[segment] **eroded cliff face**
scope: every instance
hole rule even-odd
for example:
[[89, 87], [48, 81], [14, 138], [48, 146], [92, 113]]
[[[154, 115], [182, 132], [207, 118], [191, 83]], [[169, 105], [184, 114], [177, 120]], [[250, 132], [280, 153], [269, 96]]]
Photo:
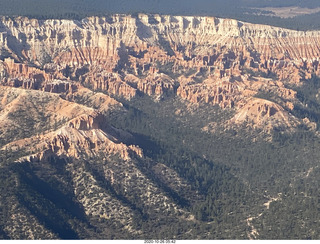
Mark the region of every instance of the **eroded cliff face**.
[[83, 86], [130, 99], [142, 93], [159, 98], [169, 94], [176, 95], [193, 103], [207, 103], [225, 108], [240, 109], [252, 100], [252, 97], [260, 93], [272, 93], [281, 98], [280, 106], [284, 108], [284, 116], [288, 117], [296, 102], [296, 92], [289, 87], [301, 85], [301, 80], [310, 78], [312, 74], [319, 75], [320, 31], [302, 32], [267, 26], [250, 24], [234, 20], [209, 17], [193, 17], [150, 15], [139, 14], [134, 16], [126, 15], [115, 15], [107, 17], [89, 17], [80, 21], [64, 20], [38, 20], [19, 17], [14, 19], [2, 17], [0, 27], [0, 43], [2, 60], [0, 64], [0, 73], [1, 83], [7, 86], [41, 90], [47, 92], [72, 94]]
[[[48, 176], [58, 179], [59, 184], [68, 184], [69, 194], [74, 195], [75, 200], [82, 208], [86, 217], [119, 224], [122, 230], [135, 236], [142, 236], [142, 231], [135, 223], [137, 216], [136, 207], [127, 203], [133, 201], [146, 207], [146, 214], [154, 216], [155, 214], [171, 218], [182, 218], [178, 221], [190, 221], [195, 218], [190, 212], [183, 209], [168, 196], [149, 176], [141, 167], [139, 160], [144, 160], [143, 150], [138, 146], [125, 142], [133, 136], [129, 133], [109, 126], [105, 113], [109, 111], [124, 110], [122, 104], [105, 94], [87, 89], [79, 86], [77, 90], [67, 92], [63, 91], [59, 93], [32, 89], [32, 88], [0, 86], [0, 151], [1, 155], [13, 154], [11, 164], [24, 165], [30, 165], [44, 169], [50, 164], [61, 169], [54, 173], [49, 169], [45, 170]], [[38, 216], [27, 209], [18, 200], [16, 205], [8, 210], [10, 214], [6, 222], [5, 231], [10, 238], [22, 238], [22, 233], [24, 239], [58, 238], [53, 229], [49, 228], [34, 216]], [[199, 194], [192, 189], [175, 171], [171, 170], [170, 175], [156, 169], [166, 167], [156, 162], [152, 162], [150, 169], [163, 182], [173, 188], [188, 192], [195, 198], [200, 198]], [[67, 175], [57, 176], [62, 172], [68, 172]], [[20, 187], [20, 180], [15, 187]], [[124, 196], [127, 200], [123, 201]], [[97, 224], [96, 228], [100, 228]]]
[[[139, 14], [133, 16], [127, 15], [115, 15], [107, 17], [90, 17], [80, 21], [64, 20], [38, 20], [21, 17], [13, 18], [1, 17], [0, 23], [0, 155], [10, 155], [11, 163], [24, 166], [30, 164], [38, 175], [37, 167], [42, 169], [40, 179], [50, 176], [50, 182], [61, 184], [82, 208], [85, 217], [97, 225], [92, 227], [92, 233], [81, 233], [80, 226], [77, 232], [85, 237], [94, 236], [99, 232], [103, 234], [106, 229], [102, 222], [111, 223], [133, 236], [141, 238], [142, 228], [136, 223], [143, 222], [146, 216], [175, 221], [189, 228], [184, 230], [186, 234], [197, 231], [194, 224], [199, 222], [183, 204], [203, 201], [203, 196], [184, 179], [174, 169], [145, 156], [134, 135], [109, 125], [107, 114], [117, 117], [132, 112], [127, 110], [129, 102], [118, 102], [150, 95], [160, 105], [173, 101], [178, 104], [170, 107], [175, 120], [188, 121], [183, 115], [189, 113], [196, 119], [209, 118], [203, 123], [195, 123], [207, 132], [227, 132], [245, 128], [245, 132], [254, 131], [255, 138], [261, 132], [264, 139], [269, 139], [273, 131], [291, 132], [299, 128], [315, 131], [318, 125], [309, 118], [295, 118], [293, 111], [298, 106], [305, 106], [298, 98], [297, 88], [314, 75], [319, 75], [320, 32], [301, 32], [260, 25], [255, 25], [234, 20], [205, 17], [164, 16]], [[22, 228], [37, 237], [33, 224], [48, 238], [57, 238], [54, 231], [32, 218], [33, 214], [20, 206], [19, 211], [9, 217], [4, 229], [10, 238], [19, 238], [18, 230]], [[214, 106], [221, 108], [215, 108], [214, 115], [206, 113]], [[154, 114], [155, 118], [165, 119], [166, 115]], [[181, 202], [177, 202], [178, 195], [183, 197]], [[66, 174], [60, 178], [55, 175]], [[162, 101], [170, 97], [175, 99]]]

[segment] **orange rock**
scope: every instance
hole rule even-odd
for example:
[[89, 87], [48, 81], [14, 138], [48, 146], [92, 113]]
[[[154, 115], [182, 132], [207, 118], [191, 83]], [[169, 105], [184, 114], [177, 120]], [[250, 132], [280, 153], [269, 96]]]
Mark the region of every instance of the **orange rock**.
[[[158, 97], [168, 93], [176, 93], [176, 95], [193, 103], [203, 103], [218, 105], [222, 108], [234, 108], [239, 111], [246, 107], [250, 115], [258, 117], [250, 120], [259, 124], [259, 118], [264, 114], [263, 118], [271, 121], [275, 115], [285, 114], [281, 109], [265, 102], [259, 105], [253, 96], [277, 97], [281, 106], [292, 109], [297, 98], [296, 92], [288, 88], [288, 84], [300, 85], [303, 80], [311, 78], [313, 74], [320, 75], [320, 45], [320, 31], [301, 32], [263, 25], [255, 25], [235, 20], [210, 17], [164, 16], [153, 16], [160, 21], [150, 24], [150, 16], [141, 14], [136, 17], [128, 15], [113, 15], [110, 22], [106, 17], [90, 17], [78, 22], [67, 20], [53, 20], [39, 21], [26, 18], [0, 18], [4, 33], [0, 33], [0, 40], [3, 45], [2, 49], [13, 57], [6, 59], [0, 65], [1, 84], [28, 89], [37, 89], [48, 92], [72, 94], [86, 85], [96, 91], [102, 90], [107, 93], [131, 99], [139, 92]], [[23, 45], [12, 45], [7, 41], [13, 38]], [[247, 107], [250, 105], [259, 112], [256, 113]], [[70, 70], [69, 74], [63, 72], [67, 66]], [[142, 32], [138, 22], [144, 27]], [[23, 40], [24, 35], [29, 38]]]

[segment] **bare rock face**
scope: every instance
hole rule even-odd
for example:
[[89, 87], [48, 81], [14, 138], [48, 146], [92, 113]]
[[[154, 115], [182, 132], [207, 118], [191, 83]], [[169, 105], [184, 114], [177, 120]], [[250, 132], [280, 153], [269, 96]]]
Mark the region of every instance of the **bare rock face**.
[[155, 95], [162, 95], [166, 93], [173, 93], [174, 89], [174, 80], [167, 75], [166, 75], [162, 73], [152, 73], [154, 74], [149, 74], [146, 78], [142, 79], [137, 78], [133, 75], [127, 75], [124, 80], [129, 84], [134, 87], [138, 90], [150, 96]]
[[[122, 143], [117, 141], [117, 139], [109, 135], [99, 128], [99, 121], [103, 118], [97, 114], [93, 115], [84, 115], [76, 118], [70, 121], [67, 126], [64, 126], [55, 132], [45, 135], [45, 141], [47, 141], [46, 148], [57, 155], [63, 155], [77, 158], [84, 153], [89, 156], [99, 152], [103, 152], [109, 155], [119, 154], [124, 160], [129, 160], [131, 155], [137, 155], [142, 157], [142, 149], [132, 145], [129, 147]], [[41, 153], [40, 158], [44, 155]]]
[[51, 77], [47, 74], [45, 72], [33, 67], [31, 67], [26, 64], [20, 63], [16, 63], [13, 59], [9, 58], [7, 58], [4, 60], [4, 64], [6, 68], [9, 75], [9, 76], [13, 77], [17, 77], [33, 79], [37, 81], [42, 81], [50, 79]]
[[78, 88], [79, 86], [76, 84], [72, 82], [59, 80], [53, 80], [44, 83], [44, 87], [41, 89], [46, 92], [57, 93], [71, 93], [75, 92]]
[[[29, 168], [34, 175], [11, 175], [5, 183], [14, 182], [23, 190], [31, 187], [45, 177], [50, 186], [58, 181], [57, 196], [67, 193], [81, 210], [69, 211], [45, 196], [42, 189], [26, 195], [12, 194], [24, 200], [23, 208], [19, 209], [14, 205], [9, 207], [6, 226], [0, 226], [0, 236], [9, 233], [9, 238], [18, 238], [21, 232], [26, 232], [29, 238], [62, 238], [60, 230], [55, 235], [51, 224], [56, 218], [46, 220], [30, 217], [27, 211], [47, 215], [48, 208], [42, 208], [47, 201], [36, 201], [36, 195], [43, 195], [62, 214], [58, 216], [70, 215], [61, 230], [69, 226], [80, 232], [86, 225], [93, 225], [87, 230], [93, 238], [98, 233], [114, 238], [113, 225], [117, 236], [123, 232], [125, 237], [145, 237], [149, 228], [141, 224], [145, 217], [152, 223], [159, 219], [160, 233], [166, 233], [168, 229], [161, 224], [166, 216], [179, 228], [170, 233], [176, 238], [184, 236], [208, 237], [215, 233], [199, 233], [204, 222], [195, 219], [188, 209], [193, 209], [202, 218], [202, 210], [206, 211], [206, 199], [173, 169], [144, 156], [142, 149], [131, 142], [136, 138], [128, 132], [115, 128], [108, 123], [108, 114], [120, 117], [127, 107], [119, 102], [127, 99], [139, 103], [134, 98], [146, 95], [159, 102], [159, 108], [163, 100], [172, 98], [174, 111], [169, 115], [168, 119], [181, 119], [178, 124], [185, 126], [199, 111], [199, 121], [192, 121], [193, 125], [203, 125], [202, 131], [209, 133], [232, 133], [235, 137], [252, 130], [254, 138], [270, 139], [274, 131], [291, 132], [301, 128], [311, 131], [318, 137], [317, 124], [310, 118], [297, 118], [292, 115], [297, 107], [306, 106], [299, 99], [297, 89], [315, 75], [320, 76], [320, 31], [302, 32], [262, 25], [255, 25], [235, 20], [210, 17], [151, 15], [125, 15], [117, 14], [106, 17], [91, 17], [80, 20], [39, 20], [23, 17], [9, 18], [0, 16], [0, 155], [8, 156], [8, 172], [14, 171], [11, 160]], [[220, 188], [212, 204], [219, 210], [219, 205], [228, 203], [228, 196]], [[246, 220], [248, 206], [241, 203], [238, 211], [242, 220]], [[232, 176], [231, 183], [236, 178], [222, 167], [215, 165], [227, 178]], [[232, 218], [238, 219], [229, 208], [227, 226]], [[222, 215], [209, 223], [215, 228], [218, 219], [226, 216]], [[150, 111], [157, 111], [146, 105], [148, 117]], [[186, 103], [185, 107], [177, 107], [182, 100]], [[249, 217], [246, 221], [249, 225], [254, 217]], [[237, 225], [236, 230], [243, 230], [242, 225]], [[86, 232], [78, 236], [88, 238]], [[242, 183], [235, 188], [242, 190]], [[211, 105], [213, 110], [206, 114]], [[201, 158], [207, 155], [193, 155]], [[73, 207], [67, 200], [67, 207]], [[83, 211], [84, 216], [76, 214]]]
[[[132, 155], [143, 157], [141, 148], [131, 145], [128, 146], [124, 144], [117, 138], [107, 133], [106, 129], [112, 130], [109, 125], [105, 123], [105, 118], [101, 112], [92, 108], [62, 99], [58, 94], [44, 92], [36, 90], [29, 90], [18, 88], [4, 87], [0, 86], [0, 129], [1, 135], [0, 139], [5, 138], [10, 138], [11, 142], [5, 145], [0, 151], [9, 148], [14, 151], [19, 151], [21, 147], [28, 152], [36, 152], [29, 160], [40, 160], [44, 157], [48, 157], [53, 154], [60, 156], [72, 157], [77, 158], [81, 155], [95, 155], [99, 152], [104, 152], [108, 155], [113, 155], [117, 154], [125, 160], [129, 160]], [[99, 100], [102, 112], [122, 106], [119, 103], [106, 95], [97, 93], [94, 96], [91, 91], [84, 88], [74, 93], [69, 95], [68, 99], [75, 100], [74, 96], [79, 96], [83, 98], [89, 97], [93, 100], [88, 99], [88, 105], [95, 105]], [[19, 126], [21, 134], [11, 134], [12, 128]], [[23, 120], [30, 120], [32, 115], [33, 123], [31, 128]], [[24, 137], [30, 134], [30, 137]]]
[[102, 125], [103, 121], [103, 116], [100, 114], [99, 113], [90, 115], [85, 114], [71, 120], [68, 125], [69, 127], [74, 128], [78, 130], [83, 130], [98, 129], [101, 123]]
[[125, 15], [114, 15], [110, 17], [89, 17], [80, 21], [66, 20], [48, 20], [42, 21], [21, 17], [13, 18], [1, 17], [0, 50], [11, 56], [0, 63], [0, 83], [6, 86], [18, 87], [62, 94], [72, 94], [85, 86], [91, 89], [130, 99], [141, 93], [158, 98], [166, 94], [178, 96], [192, 103], [205, 103], [238, 110], [252, 101], [252, 97], [271, 93], [280, 98], [278, 105], [288, 110], [292, 110], [297, 99], [295, 91], [287, 86], [300, 86], [304, 79], [312, 78], [312, 74], [320, 75], [320, 65], [319, 61], [320, 49], [317, 44], [320, 40], [320, 32], [316, 31], [303, 32], [262, 25], [256, 25], [234, 20], [211, 17], [193, 17], [137, 14], [137, 16]]
[[[45, 92], [37, 90], [29, 90], [25, 89], [0, 86], [0, 139], [10, 138], [11, 141], [18, 141], [22, 139], [32, 137], [34, 140], [33, 145], [39, 144], [37, 137], [55, 131], [64, 126], [74, 130], [75, 132], [80, 131], [88, 131], [106, 128], [105, 118], [101, 114], [109, 110], [121, 108], [122, 105], [106, 95], [92, 92], [84, 88], [72, 94], [70, 94], [64, 99], [58, 94]], [[87, 106], [74, 102], [79, 99], [87, 99]], [[19, 128], [19, 130], [14, 130], [11, 128]], [[97, 110], [90, 107], [97, 107]], [[17, 147], [20, 147], [18, 142]]]
[[[79, 158], [81, 154], [89, 156], [95, 155], [99, 152], [103, 152], [107, 155], [118, 155], [125, 160], [129, 160], [131, 155], [143, 156], [142, 150], [138, 147], [133, 145], [127, 146], [119, 141], [118, 139], [106, 133], [104, 130], [108, 125], [105, 124], [105, 118], [101, 113], [85, 107], [82, 110], [78, 108], [72, 108], [73, 104], [66, 102], [67, 103], [64, 107], [63, 116], [65, 120], [69, 115], [72, 119], [65, 123], [57, 130], [34, 136], [14, 141], [4, 146], [10, 148], [14, 151], [23, 148], [28, 151], [36, 151], [37, 153], [29, 157], [29, 160], [40, 160], [53, 154], [60, 156]], [[56, 116], [57, 121], [60, 118]], [[60, 111], [57, 109], [56, 114]]]
[[133, 98], [136, 94], [136, 89], [123, 81], [119, 74], [111, 72], [112, 73], [102, 72], [100, 73], [93, 73], [89, 75], [84, 79], [84, 83], [89, 86], [93, 87], [94, 90], [99, 90], [106, 91], [111, 94], [122, 96], [128, 99]]
[[203, 103], [216, 104], [223, 108], [227, 107], [232, 108], [236, 99], [236, 95], [239, 95], [238, 85], [228, 82], [221, 81], [221, 80], [208, 79], [203, 82], [199, 84], [192, 84], [188, 83], [179, 87], [177, 91], [177, 95], [181, 96], [181, 97], [194, 103], [198, 103], [202, 102]]
[[52, 74], [34, 67], [30, 67], [30, 66], [26, 64], [16, 63], [12, 58], [6, 58], [1, 64], [0, 68], [2, 71], [3, 77], [1, 81], [2, 85], [14, 87], [20, 87], [25, 89], [40, 90], [47, 92], [58, 93], [71, 93], [75, 92], [78, 88], [79, 84], [73, 82], [64, 78], [64, 80], [54, 79], [54, 77], [59, 77], [58, 75]]
[[257, 128], [263, 128], [266, 132], [270, 131], [274, 128], [284, 130], [294, 128], [300, 123], [296, 118], [291, 115], [280, 106], [270, 101], [258, 98], [254, 98], [248, 102], [245, 106], [238, 110], [237, 114], [228, 122], [238, 124], [245, 124], [252, 125]]

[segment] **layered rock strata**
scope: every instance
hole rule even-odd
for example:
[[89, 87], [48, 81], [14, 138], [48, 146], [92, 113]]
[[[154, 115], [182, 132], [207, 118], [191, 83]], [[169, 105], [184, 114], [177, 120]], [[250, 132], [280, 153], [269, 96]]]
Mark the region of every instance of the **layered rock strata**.
[[2, 57], [9, 56], [0, 64], [0, 73], [1, 83], [9, 86], [40, 90], [57, 93], [73, 93], [78, 89], [80, 84], [98, 90], [130, 99], [140, 93], [158, 97], [168, 94], [174, 94], [193, 103], [217, 104], [222, 108], [231, 108], [240, 109], [253, 99], [251, 97], [261, 92], [273, 92], [282, 99], [283, 103], [279, 105], [290, 111], [294, 108], [295, 92], [288, 88], [288, 84], [299, 86], [304, 79], [309, 79], [313, 75], [320, 75], [319, 57], [320, 53], [320, 32], [316, 31], [302, 32], [262, 25], [256, 25], [234, 20], [211, 17], [192, 17], [137, 14], [139, 15], [113, 15], [109, 17], [89, 17], [80, 21], [66, 20], [47, 20], [43, 21], [21, 17], [13, 18], [2, 17], [0, 28], [0, 45]]

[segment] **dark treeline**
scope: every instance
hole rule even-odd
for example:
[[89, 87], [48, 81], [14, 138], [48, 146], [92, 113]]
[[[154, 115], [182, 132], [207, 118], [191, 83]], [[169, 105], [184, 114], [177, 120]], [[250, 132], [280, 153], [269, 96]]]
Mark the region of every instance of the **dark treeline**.
[[228, 18], [233, 18], [245, 21], [262, 24], [266, 24], [300, 30], [320, 29], [320, 13], [299, 16], [287, 19], [276, 17], [261, 15], [262, 11], [253, 8], [298, 6], [300, 7], [315, 8], [320, 6], [320, 1], [311, 0], [302, 2], [297, 0], [271, 1], [260, 1], [256, 0], [248, 1], [230, 0], [218, 1], [200, 0], [196, 1], [188, 0], [178, 0], [174, 1], [164, 0], [120, 0], [116, 2], [109, 0], [94, 0], [90, 1], [86, 0], [54, 0], [0, 0], [0, 15], [11, 16], [17, 16], [21, 15], [33, 18], [46, 19], [54, 18], [65, 19], [81, 19], [88, 16], [97, 15], [105, 15], [117, 13], [131, 14], [140, 12], [145, 13], [154, 13], [176, 15], [189, 15], [214, 16]]
[[[204, 133], [201, 129], [209, 122], [215, 121], [218, 125], [221, 119], [226, 120], [230, 115], [217, 108], [201, 107], [197, 108], [197, 117], [183, 110], [184, 104], [174, 99], [169, 99], [159, 104], [152, 101], [148, 97], [143, 97], [124, 104], [128, 110], [126, 115], [108, 115], [109, 123], [116, 127], [126, 130], [133, 134], [136, 140], [134, 144], [139, 145], [143, 150], [145, 155], [172, 168], [204, 196], [204, 201], [192, 205], [191, 210], [198, 220], [207, 221], [216, 221], [223, 229], [230, 229], [231, 224], [239, 223], [239, 226], [233, 226], [234, 233], [243, 233], [241, 222], [245, 216], [264, 214], [253, 222], [264, 239], [299, 239], [318, 238], [318, 232], [311, 232], [317, 228], [313, 224], [319, 216], [317, 209], [319, 205], [315, 201], [319, 193], [317, 184], [311, 185], [311, 182], [317, 182], [318, 172], [310, 173], [307, 179], [300, 177], [317, 165], [319, 139], [311, 132], [300, 130], [290, 134], [273, 131], [272, 140], [268, 141], [259, 139], [259, 131], [252, 131], [252, 134], [246, 130], [225, 130], [220, 133]], [[272, 203], [270, 206], [275, 212], [259, 209], [267, 200], [266, 196], [275, 196], [279, 194], [281, 201]], [[317, 79], [313, 78], [306, 86], [317, 86]], [[311, 95], [307, 91], [304, 99], [311, 99]], [[315, 107], [307, 111], [311, 113], [318, 111]], [[180, 116], [174, 115], [178, 108], [180, 112]], [[306, 223], [302, 227], [301, 222]]]

